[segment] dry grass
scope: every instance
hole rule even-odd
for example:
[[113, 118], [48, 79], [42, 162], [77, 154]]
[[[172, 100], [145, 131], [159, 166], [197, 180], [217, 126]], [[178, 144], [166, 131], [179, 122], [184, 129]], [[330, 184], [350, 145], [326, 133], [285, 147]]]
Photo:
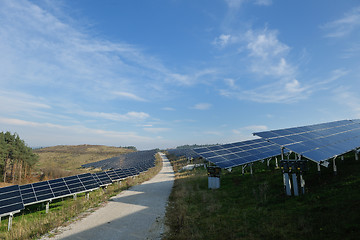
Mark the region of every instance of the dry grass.
[[68, 224], [75, 220], [78, 215], [93, 211], [100, 206], [107, 203], [106, 202], [109, 198], [130, 187], [148, 180], [155, 176], [162, 169], [162, 163], [161, 159], [157, 154], [156, 161], [156, 166], [148, 170], [147, 172], [135, 177], [130, 177], [123, 181], [121, 185], [115, 184], [109, 185], [105, 192], [101, 189], [94, 191], [90, 193], [90, 200], [86, 200], [85, 194], [79, 194], [76, 201], [69, 197], [63, 200], [57, 200], [50, 204], [50, 211], [47, 215], [45, 212], [45, 207], [40, 204], [27, 207], [21, 214], [14, 217], [13, 227], [11, 231], [7, 233], [7, 221], [3, 219], [0, 225], [0, 239], [8, 240], [33, 239], [39, 237], [53, 229], [65, 224]]

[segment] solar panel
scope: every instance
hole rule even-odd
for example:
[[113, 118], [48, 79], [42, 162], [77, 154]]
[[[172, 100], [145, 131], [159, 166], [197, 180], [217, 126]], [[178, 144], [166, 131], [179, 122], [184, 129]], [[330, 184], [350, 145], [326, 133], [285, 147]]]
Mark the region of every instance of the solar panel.
[[112, 182], [111, 178], [110, 178], [106, 172], [101, 172], [93, 174], [95, 176], [95, 180], [97, 180], [100, 186], [105, 186], [111, 184]]
[[32, 184], [35, 194], [37, 202], [45, 201], [51, 199], [55, 198], [55, 197], [52, 191], [48, 182], [49, 181], [42, 181], [44, 182], [40, 182], [34, 183]]
[[280, 148], [276, 144], [268, 142], [262, 139], [255, 139], [246, 141], [214, 146], [198, 148], [194, 149], [195, 152], [209, 161], [222, 168], [226, 168], [238, 166], [261, 160], [275, 156], [280, 154]]
[[32, 184], [28, 184], [19, 186], [20, 187], [20, 191], [23, 202], [25, 206], [35, 202], [37, 202], [36, 196]]
[[20, 192], [19, 185], [15, 185], [11, 186], [0, 188], [0, 217], [8, 215], [18, 212], [23, 209], [24, 209], [24, 205], [21, 196]]
[[353, 120], [344, 120], [299, 127], [262, 132], [254, 133], [254, 134], [267, 140], [270, 142], [275, 143], [289, 150], [302, 155], [316, 162], [321, 162], [355, 149], [360, 146], [360, 120], [357, 119]]
[[86, 191], [86, 189], [80, 180], [78, 176], [79, 175], [74, 175], [76, 176], [71, 176], [63, 178], [66, 184], [69, 189], [70, 193], [73, 194]]
[[108, 170], [110, 171], [106, 171], [106, 172], [113, 182], [114, 181], [120, 180], [120, 178], [117, 173], [113, 170]]
[[48, 181], [51, 189], [53, 192], [55, 198], [62, 197], [67, 195], [71, 195], [71, 193], [63, 178], [59, 178], [59, 179], [50, 180]]
[[87, 191], [91, 191], [95, 189], [99, 188], [99, 185], [94, 178], [92, 174], [88, 173], [84, 173], [86, 174], [82, 174], [78, 175], [78, 177], [84, 186]]

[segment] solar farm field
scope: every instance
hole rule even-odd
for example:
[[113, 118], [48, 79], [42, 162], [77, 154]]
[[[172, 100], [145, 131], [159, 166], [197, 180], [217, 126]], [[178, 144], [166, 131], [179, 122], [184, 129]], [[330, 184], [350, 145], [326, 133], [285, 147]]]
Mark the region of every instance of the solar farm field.
[[98, 145], [82, 145], [72, 146], [57, 146], [44, 148], [35, 150], [34, 152], [39, 155], [39, 162], [35, 165], [35, 170], [44, 176], [41, 176], [46, 179], [56, 178], [61, 177], [68, 176], [88, 172], [88, 170], [81, 168], [81, 165], [102, 160], [113, 157], [128, 153], [133, 152], [133, 150], [125, 148], [113, 147]]
[[[306, 193], [298, 197], [290, 197], [285, 195], [281, 170], [276, 168], [273, 160], [268, 168], [265, 163], [257, 162], [253, 164], [254, 175], [247, 172], [242, 176], [241, 168], [233, 168], [232, 172], [222, 171], [220, 189], [208, 190], [208, 182], [207, 171], [201, 168], [190, 171], [176, 173], [176, 178], [167, 211], [167, 223], [170, 229], [164, 239], [316, 239], [358, 239], [360, 232], [360, 217], [359, 213], [360, 199], [360, 161], [354, 160], [354, 154], [345, 154], [343, 161], [338, 161], [338, 172], [336, 177], [331, 168], [323, 168], [320, 175], [317, 171], [316, 164], [309, 164], [309, 171], [303, 176], [306, 180]], [[176, 164], [180, 163], [179, 159], [174, 157], [169, 159]]]

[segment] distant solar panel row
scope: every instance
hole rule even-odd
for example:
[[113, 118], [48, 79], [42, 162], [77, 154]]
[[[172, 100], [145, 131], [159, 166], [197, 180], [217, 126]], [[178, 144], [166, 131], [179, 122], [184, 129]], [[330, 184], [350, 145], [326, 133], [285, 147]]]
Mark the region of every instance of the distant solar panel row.
[[255, 133], [253, 134], [263, 138], [272, 143], [282, 146], [287, 149], [302, 155], [316, 162], [321, 162], [355, 149], [360, 146], [360, 120], [341, 120], [343, 121], [338, 121], [313, 125], [269, 131]]
[[174, 149], [168, 149], [167, 152], [174, 155], [178, 157], [183, 156], [187, 157], [188, 158], [196, 158], [201, 156], [193, 150], [195, 149], [189, 148], [176, 148]]
[[246, 141], [233, 143], [221, 145], [217, 145], [209, 147], [197, 148], [194, 149], [195, 152], [209, 161], [213, 163], [222, 168], [228, 168], [242, 165], [261, 160], [275, 156], [280, 155], [280, 148], [276, 144], [268, 142], [262, 139], [257, 139]]
[[103, 170], [112, 169], [116, 169], [123, 168], [121, 169], [130, 168], [137, 168], [140, 170], [145, 171], [154, 166], [155, 164], [155, 155], [158, 151], [154, 149], [154, 150], [139, 151], [131, 153], [120, 155], [120, 156], [107, 159], [96, 162], [86, 164], [82, 165], [82, 167], [87, 168], [100, 168]]

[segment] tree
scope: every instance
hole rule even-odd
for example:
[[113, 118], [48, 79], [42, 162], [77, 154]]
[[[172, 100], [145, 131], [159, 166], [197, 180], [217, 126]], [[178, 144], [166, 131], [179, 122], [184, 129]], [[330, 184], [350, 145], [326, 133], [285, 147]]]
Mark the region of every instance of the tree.
[[[26, 146], [25, 142], [21, 139], [17, 133], [12, 134], [9, 132], [0, 132], [0, 165], [1, 171], [3, 175], [3, 180], [5, 183], [9, 176], [13, 183], [17, 180], [21, 182], [23, 176], [26, 177], [30, 170], [38, 160], [38, 156], [32, 152], [32, 149]], [[8, 174], [10, 170], [10, 176]]]

